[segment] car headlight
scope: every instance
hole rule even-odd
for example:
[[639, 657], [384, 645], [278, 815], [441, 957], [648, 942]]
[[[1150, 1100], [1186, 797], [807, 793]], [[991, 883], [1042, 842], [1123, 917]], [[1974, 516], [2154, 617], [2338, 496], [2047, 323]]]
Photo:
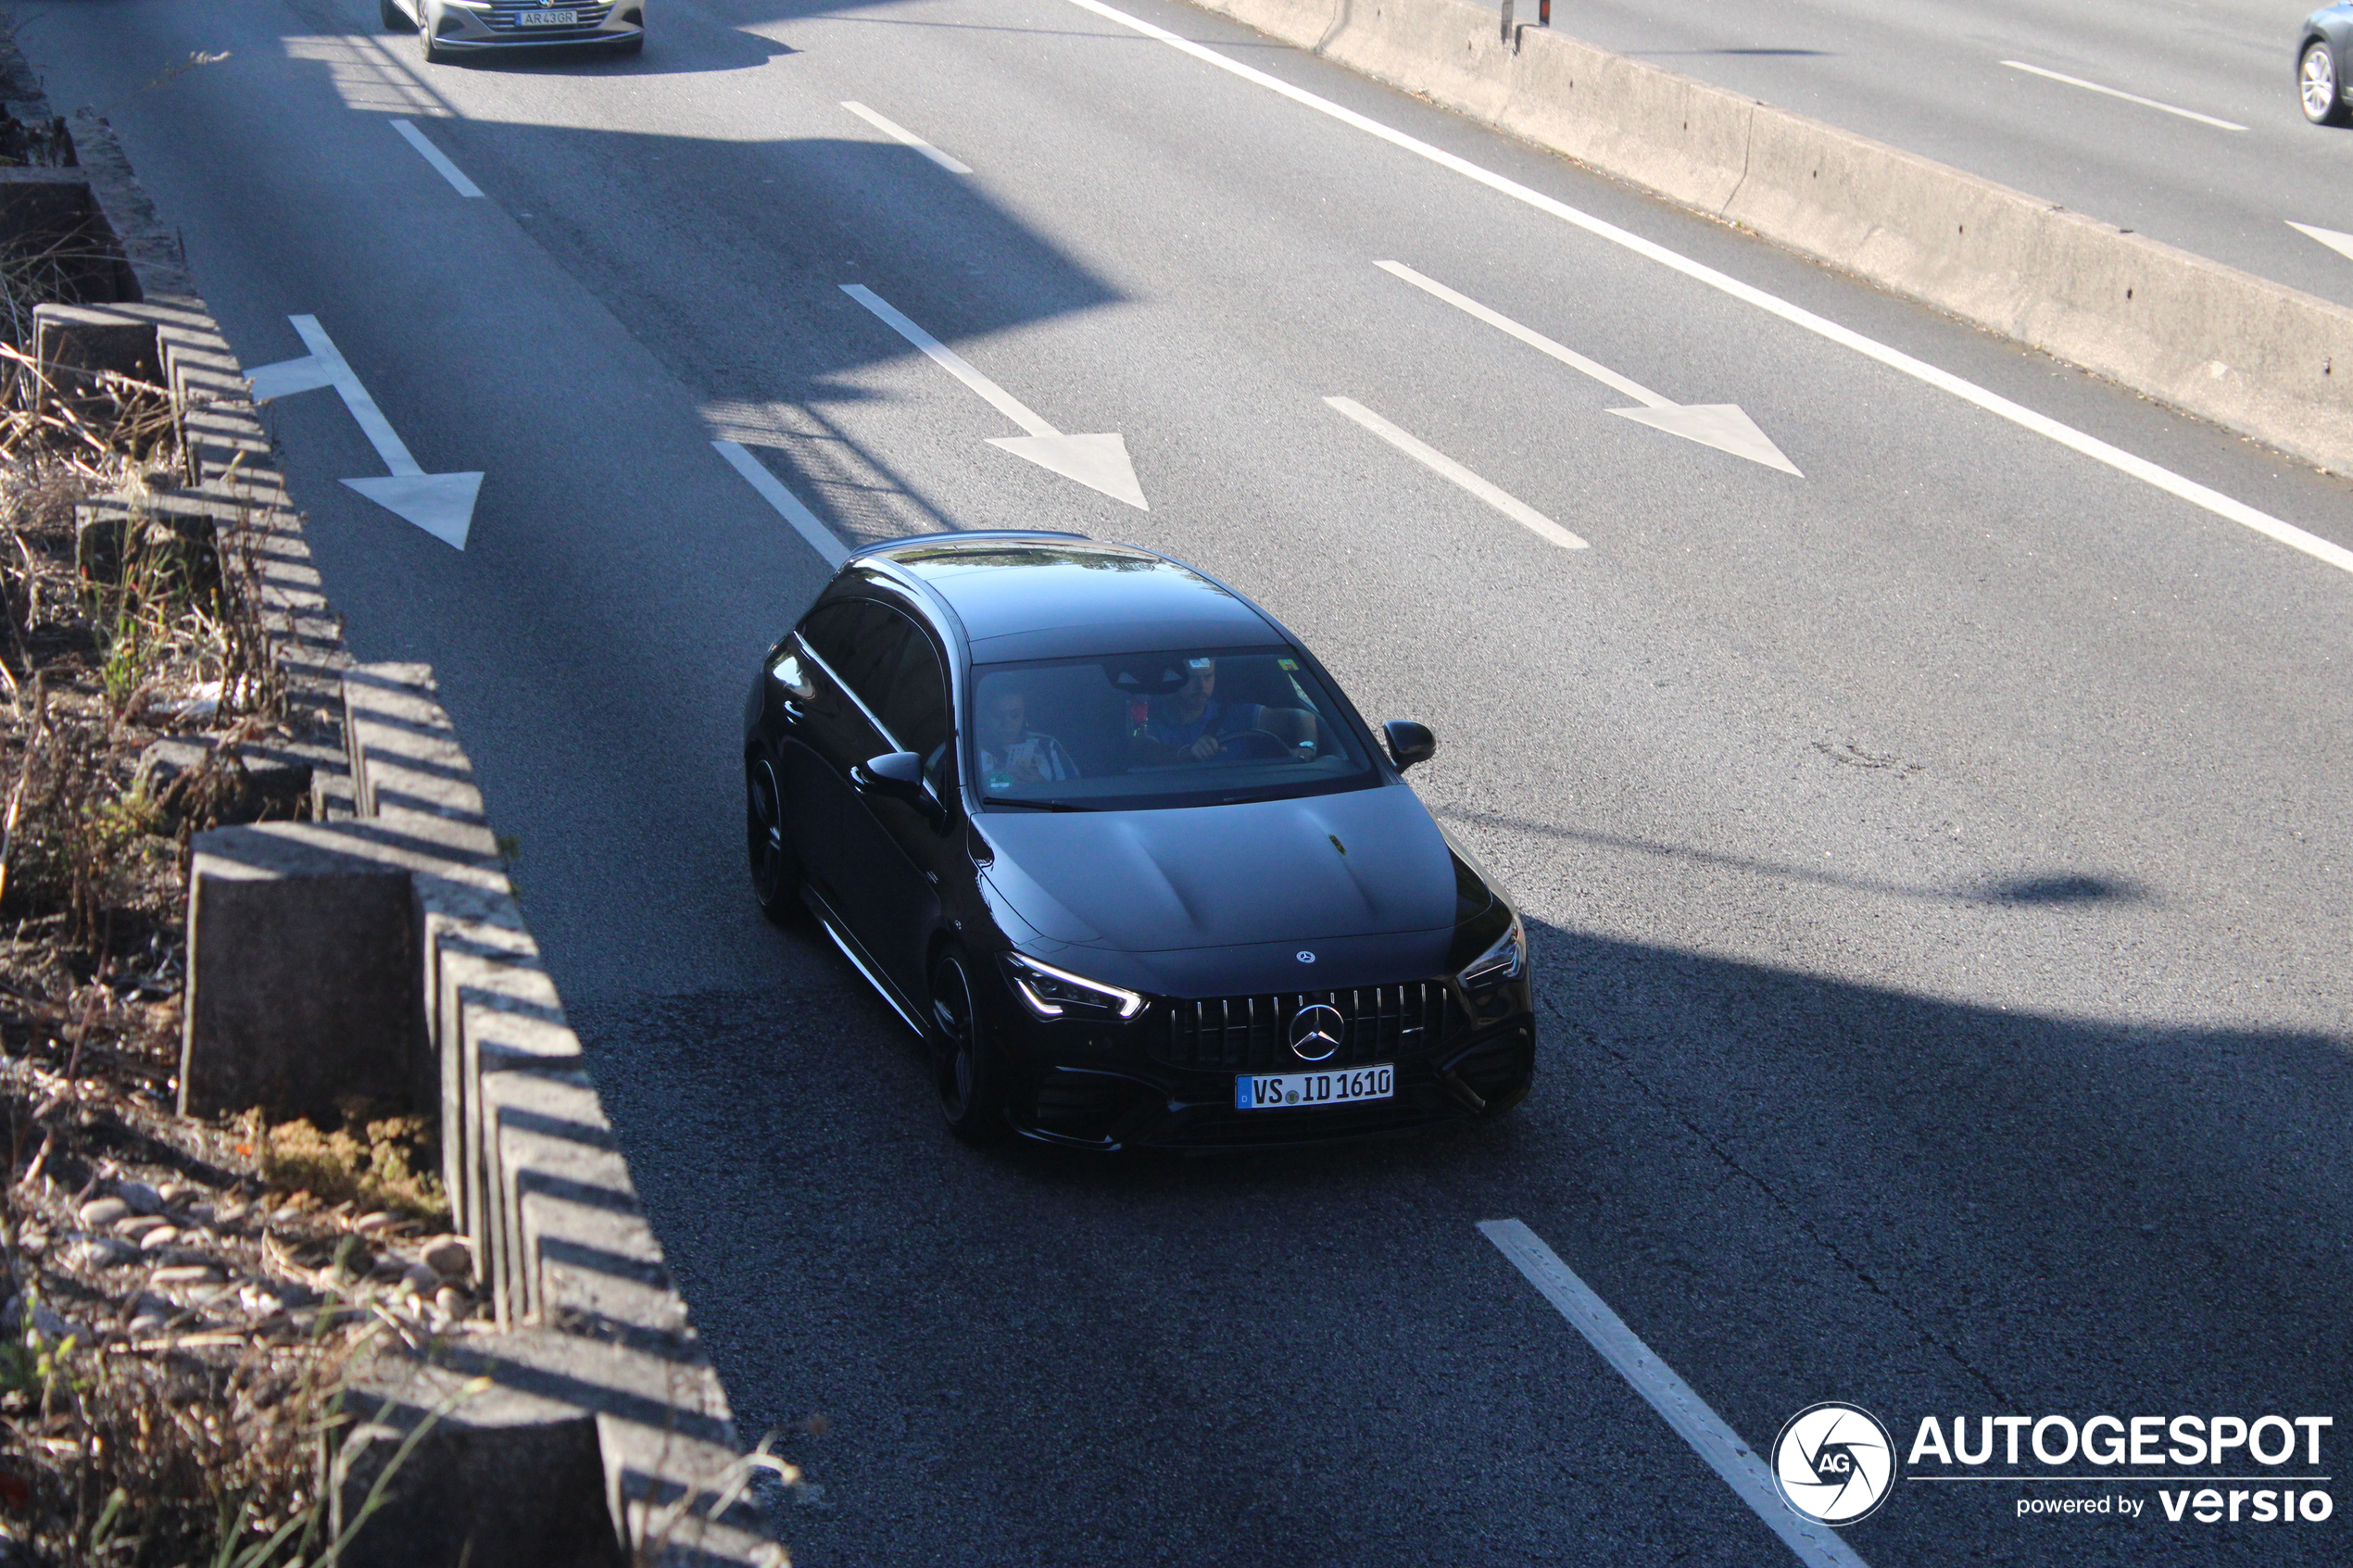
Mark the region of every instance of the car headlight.
[[1518, 917], [1515, 914], [1509, 931], [1458, 974], [1458, 982], [1466, 990], [1475, 990], [1518, 978], [1526, 970], [1527, 946], [1523, 926]]
[[1073, 1014], [1096, 1014], [1113, 1011], [1123, 1021], [1135, 1018], [1145, 1007], [1145, 998], [1139, 993], [1076, 975], [1016, 953], [1006, 953], [1002, 959], [1014, 989], [1030, 1010], [1042, 1020]]

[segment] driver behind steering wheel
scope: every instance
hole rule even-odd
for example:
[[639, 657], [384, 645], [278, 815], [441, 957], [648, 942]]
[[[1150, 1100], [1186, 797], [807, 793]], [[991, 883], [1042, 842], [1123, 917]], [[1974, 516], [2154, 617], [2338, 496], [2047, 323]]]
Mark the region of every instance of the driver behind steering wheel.
[[1187, 682], [1176, 694], [1150, 699], [1142, 723], [1135, 733], [1136, 761], [1149, 765], [1212, 760], [1245, 732], [1261, 731], [1290, 743], [1292, 759], [1310, 760], [1315, 755], [1319, 725], [1316, 714], [1308, 709], [1246, 703], [1227, 705], [1215, 699], [1216, 664], [1213, 658], [1196, 657], [1186, 659]]

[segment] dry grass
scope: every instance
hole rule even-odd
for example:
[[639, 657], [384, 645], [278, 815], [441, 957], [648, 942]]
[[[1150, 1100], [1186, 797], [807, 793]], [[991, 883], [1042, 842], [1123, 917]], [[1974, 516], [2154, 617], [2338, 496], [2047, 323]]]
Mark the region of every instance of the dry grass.
[[348, 1108], [342, 1125], [330, 1131], [303, 1119], [266, 1127], [257, 1113], [245, 1118], [245, 1140], [255, 1148], [260, 1178], [275, 1190], [307, 1192], [322, 1204], [352, 1203], [366, 1210], [404, 1214], [438, 1224], [447, 1222], [448, 1207], [437, 1172], [432, 1124], [426, 1118], [406, 1116], [369, 1119], [365, 1106]]
[[[260, 792], [231, 747], [282, 737], [282, 693], [256, 616], [255, 563], [217, 546], [210, 523], [171, 505], [183, 472], [165, 390], [119, 374], [57, 385], [6, 340], [28, 341], [33, 305], [74, 292], [98, 260], [63, 243], [0, 254], [0, 1140], [9, 1162], [0, 1176], [0, 1533], [65, 1568], [271, 1568], [321, 1560], [318, 1444], [337, 1424], [342, 1369], [372, 1334], [455, 1332], [477, 1309], [462, 1280], [416, 1287], [422, 1223], [442, 1213], [431, 1127], [414, 1119], [359, 1118], [333, 1129], [259, 1126], [207, 1126], [171, 1113], [184, 960], [185, 839], [204, 827], [301, 809]], [[89, 1200], [141, 1183], [163, 1193], [170, 1246], [83, 1212]], [[165, 739], [210, 743], [208, 759], [158, 785], [141, 776], [141, 757]], [[0, 163], [39, 155], [45, 132], [0, 119]]]

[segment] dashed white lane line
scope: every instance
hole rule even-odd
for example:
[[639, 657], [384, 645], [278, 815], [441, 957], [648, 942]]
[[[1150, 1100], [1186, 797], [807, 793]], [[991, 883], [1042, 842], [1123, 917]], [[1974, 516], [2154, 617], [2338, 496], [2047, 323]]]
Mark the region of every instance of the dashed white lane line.
[[2005, 59], [2000, 62], [2004, 66], [2059, 82], [2126, 101], [2229, 132], [2245, 132], [2246, 126], [2020, 61]]
[[970, 167], [941, 151], [932, 144], [863, 105], [853, 101], [841, 101], [841, 107], [887, 135], [916, 151], [949, 172], [967, 176], [975, 171]]
[[713, 440], [712, 447], [777, 511], [832, 568], [840, 568], [849, 554], [839, 539], [749, 451], [733, 440]]
[[2347, 572], [2353, 572], [2352, 551], [1928, 363], [1459, 157], [1097, 0], [1069, 0], [1072, 4], [1447, 169], [1969, 403], [2223, 519], [2248, 528]]
[[1767, 1463], [1666, 1363], [1660, 1360], [1586, 1284], [1520, 1221], [1480, 1221], [1477, 1227], [1733, 1490], [1808, 1568], [1867, 1568], [1863, 1559], [1835, 1533], [1794, 1513], [1784, 1502]]
[[484, 193], [439, 149], [424, 134], [410, 119], [397, 117], [390, 121], [394, 130], [418, 152], [463, 198], [482, 198]]
[[1541, 537], [1565, 548], [1581, 550], [1589, 547], [1587, 542], [1498, 487], [1352, 399], [1328, 395], [1323, 400], [1336, 410]]

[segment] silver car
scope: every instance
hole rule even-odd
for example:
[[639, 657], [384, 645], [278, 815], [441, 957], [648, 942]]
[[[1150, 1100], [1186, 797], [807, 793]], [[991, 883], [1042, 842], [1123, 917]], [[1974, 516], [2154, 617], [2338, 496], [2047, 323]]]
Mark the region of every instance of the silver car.
[[585, 47], [623, 55], [636, 55], [643, 46], [645, 0], [379, 0], [384, 25], [389, 30], [415, 32], [426, 62], [442, 63], [459, 54], [516, 48]]

